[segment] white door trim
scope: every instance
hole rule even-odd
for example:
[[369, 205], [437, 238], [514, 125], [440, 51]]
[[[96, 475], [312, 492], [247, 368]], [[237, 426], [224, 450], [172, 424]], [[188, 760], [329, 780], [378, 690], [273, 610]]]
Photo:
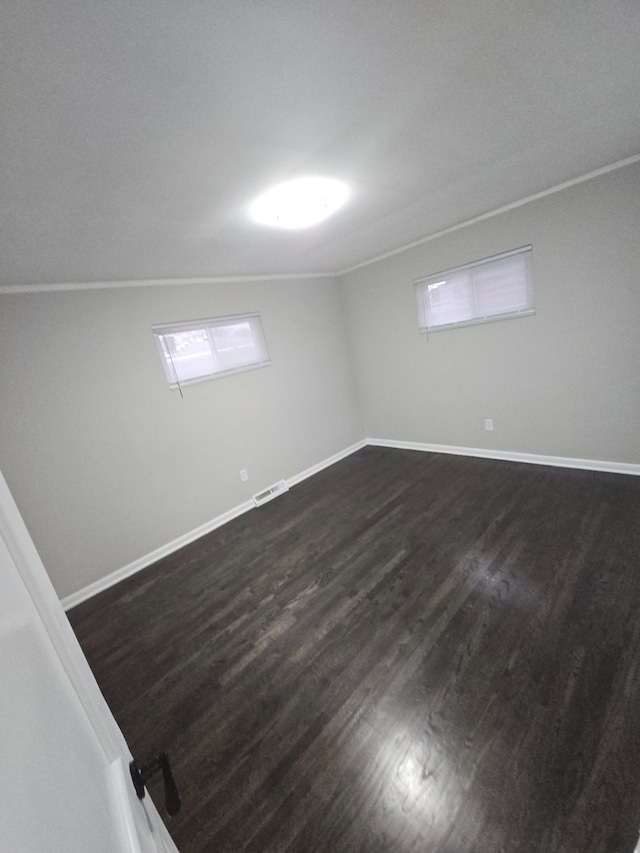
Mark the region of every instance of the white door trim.
[[[0, 471], [0, 534], [33, 603], [46, 633], [91, 726], [110, 766], [110, 774], [113, 780], [116, 773], [120, 773], [120, 781], [114, 790], [123, 808], [131, 795], [127, 790], [128, 768], [124, 766], [124, 760], [129, 760], [130, 752], [125, 739], [110, 711], [75, 636], [4, 478]], [[151, 799], [147, 796], [142, 803], [147, 815], [145, 820], [152, 828], [158, 850], [164, 849], [169, 853], [179, 853]], [[127, 831], [135, 839], [135, 826], [131, 825]], [[136, 853], [140, 846], [137, 839], [131, 849]]]

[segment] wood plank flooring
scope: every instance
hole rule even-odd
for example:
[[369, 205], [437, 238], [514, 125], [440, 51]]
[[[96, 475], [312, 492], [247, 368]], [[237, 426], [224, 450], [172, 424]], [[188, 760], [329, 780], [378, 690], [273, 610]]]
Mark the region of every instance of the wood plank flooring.
[[[71, 611], [69, 617], [98, 681], [137, 759], [144, 760], [163, 747], [169, 751], [183, 800], [182, 813], [166, 821], [181, 853], [288, 851], [292, 853], [626, 853], [633, 852], [640, 825], [640, 478], [368, 447]], [[151, 784], [152, 797], [162, 811], [161, 785]]]

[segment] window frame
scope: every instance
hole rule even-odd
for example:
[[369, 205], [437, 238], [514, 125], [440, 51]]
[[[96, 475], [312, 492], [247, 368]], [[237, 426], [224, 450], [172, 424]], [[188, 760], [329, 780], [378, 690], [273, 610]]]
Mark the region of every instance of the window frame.
[[[152, 330], [167, 381], [171, 390], [180, 390], [184, 387], [270, 366], [271, 361], [261, 317], [258, 312], [246, 313], [152, 325]], [[256, 361], [223, 368], [189, 378], [181, 379], [172, 358], [166, 339], [169, 335], [192, 331], [204, 331], [209, 342], [210, 354], [214, 361], [219, 357], [212, 333], [214, 329], [248, 322], [251, 327], [252, 337], [261, 357]]]
[[[419, 333], [425, 334], [463, 327], [535, 315], [535, 298], [533, 274], [532, 244], [512, 250], [421, 277], [413, 282], [418, 314]], [[471, 275], [470, 283], [473, 306], [473, 310], [477, 312], [478, 291], [479, 287], [473, 277], [473, 273], [487, 272], [493, 264], [496, 268], [504, 261], [521, 255], [524, 263], [524, 278], [522, 285], [526, 299], [525, 307], [487, 314], [476, 313], [471, 318], [433, 325], [430, 321], [429, 286], [447, 283], [439, 281], [465, 272]]]

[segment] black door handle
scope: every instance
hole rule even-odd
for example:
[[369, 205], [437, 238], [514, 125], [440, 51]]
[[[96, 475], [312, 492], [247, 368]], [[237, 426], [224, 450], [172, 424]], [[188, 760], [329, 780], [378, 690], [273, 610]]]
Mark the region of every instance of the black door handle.
[[178, 813], [181, 807], [181, 802], [179, 794], [171, 769], [167, 752], [161, 752], [157, 757], [140, 768], [135, 761], [131, 761], [129, 766], [132, 779], [138, 798], [143, 799], [145, 795], [145, 784], [162, 771], [164, 785], [165, 805], [167, 813], [172, 816]]

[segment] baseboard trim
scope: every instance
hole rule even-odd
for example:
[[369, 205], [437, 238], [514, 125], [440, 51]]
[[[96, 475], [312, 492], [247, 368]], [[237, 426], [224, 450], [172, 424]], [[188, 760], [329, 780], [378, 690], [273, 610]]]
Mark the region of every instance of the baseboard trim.
[[[571, 468], [640, 476], [640, 465], [636, 464], [540, 455], [525, 453], [384, 439], [370, 437], [362, 440], [335, 454], [286, 479], [286, 485], [290, 488], [361, 449], [367, 445], [445, 454], [459, 455], [558, 467]], [[109, 588], [245, 513], [256, 508], [253, 501], [249, 500], [237, 506], [123, 567], [61, 600], [62, 607], [66, 611]]]
[[171, 554], [190, 543], [254, 508], [254, 501], [247, 501], [239, 505], [177, 538], [98, 580], [61, 600], [62, 607], [66, 611], [113, 586], [161, 559]]
[[287, 486], [291, 487], [304, 480], [318, 473], [324, 469], [349, 456], [367, 445], [367, 440], [364, 439], [322, 461], [306, 469], [302, 472], [286, 479]]
[[[253, 499], [240, 504], [224, 513], [126, 565], [61, 600], [62, 608], [67, 611], [169, 555], [245, 513], [256, 508]], [[365, 446], [367, 442], [363, 440], [314, 465], [300, 473], [286, 479], [286, 483], [290, 487], [334, 464]]]
[[459, 455], [558, 467], [580, 469], [640, 476], [640, 464], [541, 455], [527, 453], [425, 443], [373, 438], [367, 438], [365, 442], [367, 445], [455, 455]]

